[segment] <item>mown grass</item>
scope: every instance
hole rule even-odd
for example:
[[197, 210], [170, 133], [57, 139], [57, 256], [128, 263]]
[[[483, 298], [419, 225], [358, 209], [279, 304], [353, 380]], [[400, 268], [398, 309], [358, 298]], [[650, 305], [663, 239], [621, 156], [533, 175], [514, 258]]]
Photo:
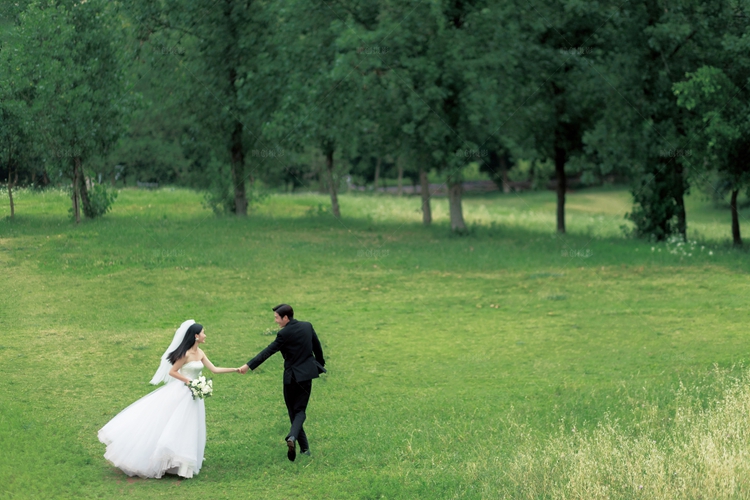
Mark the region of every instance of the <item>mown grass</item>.
[[[434, 200], [435, 226], [421, 227], [418, 198], [343, 195], [341, 221], [326, 214], [327, 197], [313, 194], [272, 196], [247, 219], [217, 218], [201, 205], [201, 195], [186, 190], [122, 191], [111, 214], [75, 227], [67, 215], [69, 201], [62, 192], [18, 193], [17, 220], [7, 220], [7, 206], [0, 207], [1, 316], [6, 326], [0, 340], [0, 366], [6, 382], [0, 405], [0, 498], [154, 498], [174, 496], [288, 498], [576, 498], [533, 489], [540, 477], [558, 473], [550, 488], [583, 470], [544, 462], [560, 447], [560, 428], [594, 436], [600, 426], [617, 421], [618, 439], [635, 439], [647, 432], [670, 437], [682, 401], [675, 393], [681, 384], [696, 388], [695, 411], [724, 397], [727, 385], [703, 383], [714, 365], [736, 377], [747, 359], [748, 254], [728, 248], [729, 216], [696, 198], [688, 199], [689, 223], [697, 245], [654, 244], [622, 238], [623, 212], [629, 209], [628, 193], [614, 190], [584, 191], [568, 196], [568, 236], [554, 235], [554, 193], [467, 197], [464, 212], [474, 231], [464, 238], [448, 234], [446, 200]], [[216, 396], [207, 402], [208, 438], [204, 468], [194, 480], [131, 480], [105, 462], [96, 431], [122, 408], [154, 388], [147, 384], [177, 324], [191, 317], [207, 326], [207, 353], [216, 365], [239, 366], [271, 340], [263, 331], [273, 326], [270, 307], [280, 302], [293, 303], [300, 319], [312, 321], [323, 342], [330, 373], [315, 383], [308, 424], [314, 458], [287, 462], [282, 441], [287, 423], [281, 395], [281, 357], [272, 358], [256, 374], [215, 376]], [[637, 488], [610, 490], [611, 499], [642, 495]], [[732, 496], [748, 495], [747, 482], [736, 481]]]

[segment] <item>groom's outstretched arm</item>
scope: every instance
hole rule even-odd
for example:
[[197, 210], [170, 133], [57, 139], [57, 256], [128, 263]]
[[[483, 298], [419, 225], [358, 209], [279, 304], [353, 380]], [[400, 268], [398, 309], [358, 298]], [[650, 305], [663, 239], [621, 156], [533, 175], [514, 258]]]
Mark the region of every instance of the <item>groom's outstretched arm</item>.
[[283, 340], [278, 333], [276, 339], [257, 355], [246, 363], [250, 370], [254, 370], [267, 359], [274, 354], [280, 350], [283, 344]]
[[312, 341], [313, 353], [316, 360], [321, 366], [325, 366], [325, 362], [324, 358], [321, 344], [314, 329], [312, 329]]

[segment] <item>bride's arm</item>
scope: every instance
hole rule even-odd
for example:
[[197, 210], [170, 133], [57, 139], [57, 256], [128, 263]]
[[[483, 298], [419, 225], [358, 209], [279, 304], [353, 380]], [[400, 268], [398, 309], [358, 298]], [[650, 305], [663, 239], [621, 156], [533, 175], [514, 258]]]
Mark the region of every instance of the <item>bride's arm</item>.
[[169, 375], [185, 383], [189, 383], [191, 379], [189, 379], [177, 371], [182, 367], [186, 360], [186, 356], [184, 356], [176, 362], [169, 371]]
[[239, 370], [236, 368], [229, 368], [215, 367], [204, 353], [201, 360], [205, 367], [206, 367], [213, 373], [229, 373], [236, 372]]

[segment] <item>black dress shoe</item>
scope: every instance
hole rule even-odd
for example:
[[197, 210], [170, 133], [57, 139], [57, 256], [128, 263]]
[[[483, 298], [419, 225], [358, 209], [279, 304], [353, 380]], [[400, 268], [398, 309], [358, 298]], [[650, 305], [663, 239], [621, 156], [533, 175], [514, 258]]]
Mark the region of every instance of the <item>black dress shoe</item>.
[[288, 447], [287, 456], [290, 461], [295, 461], [296, 457], [296, 452], [295, 439], [292, 435], [287, 439], [286, 443]]
[[309, 449], [304, 449], [306, 450], [301, 450], [300, 453], [309, 457], [311, 457], [311, 453]]

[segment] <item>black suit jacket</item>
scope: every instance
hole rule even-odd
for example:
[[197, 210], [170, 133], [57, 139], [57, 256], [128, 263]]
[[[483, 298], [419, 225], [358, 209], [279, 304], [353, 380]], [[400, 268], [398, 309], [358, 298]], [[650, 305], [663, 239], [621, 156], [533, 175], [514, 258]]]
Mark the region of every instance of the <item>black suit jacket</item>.
[[321, 345], [311, 323], [292, 319], [287, 325], [278, 332], [275, 340], [267, 347], [246, 364], [253, 370], [276, 352], [281, 351], [284, 361], [284, 384], [291, 384], [293, 375], [297, 382], [311, 380], [318, 377], [320, 372], [325, 372], [324, 368], [325, 363]]

